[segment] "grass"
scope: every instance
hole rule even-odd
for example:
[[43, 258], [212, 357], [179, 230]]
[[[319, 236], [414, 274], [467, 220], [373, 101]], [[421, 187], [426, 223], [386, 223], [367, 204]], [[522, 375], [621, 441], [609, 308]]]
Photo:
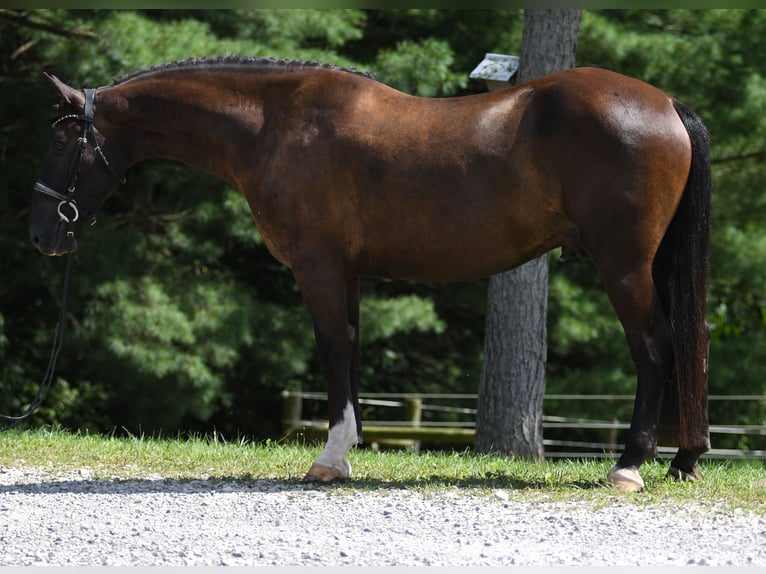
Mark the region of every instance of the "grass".
[[[648, 462], [641, 470], [647, 489], [641, 494], [626, 494], [607, 487], [604, 480], [613, 460], [563, 460], [540, 463], [517, 460], [494, 455], [478, 455], [470, 452], [442, 453], [377, 452], [365, 449], [354, 449], [349, 456], [353, 468], [352, 479], [329, 487], [341, 493], [363, 490], [410, 489], [428, 492], [458, 489], [489, 495], [498, 490], [506, 491], [510, 500], [587, 501], [598, 506], [617, 504], [645, 505], [669, 501], [680, 504], [694, 503], [752, 510], [766, 515], [766, 465], [757, 461], [702, 461], [705, 480], [695, 483], [680, 483], [664, 479], [667, 462]], [[95, 480], [157, 478], [169, 480], [276, 480], [297, 485], [321, 448], [316, 444], [228, 442], [216, 436], [164, 439], [144, 437], [127, 438], [50, 430], [6, 432], [0, 435], [0, 467], [38, 467], [57, 472], [88, 468]]]

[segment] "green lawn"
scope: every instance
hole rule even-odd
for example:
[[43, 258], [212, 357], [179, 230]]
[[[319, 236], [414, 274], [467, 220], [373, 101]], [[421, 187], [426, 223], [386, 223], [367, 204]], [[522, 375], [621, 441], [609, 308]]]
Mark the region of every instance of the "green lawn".
[[[695, 483], [679, 483], [663, 479], [668, 463], [660, 461], [647, 463], [641, 471], [648, 488], [641, 494], [624, 494], [606, 486], [604, 480], [613, 460], [562, 460], [534, 463], [490, 455], [476, 455], [470, 452], [444, 453], [377, 452], [366, 449], [351, 450], [352, 478], [340, 484], [327, 487], [339, 490], [415, 489], [427, 492], [443, 489], [463, 489], [490, 495], [497, 490], [503, 490], [511, 500], [587, 500], [599, 506], [617, 503], [648, 504], [670, 500], [680, 503], [697, 503], [747, 509], [766, 514], [766, 466], [763, 461], [705, 461], [701, 464], [706, 480]], [[89, 469], [95, 479], [160, 477], [169, 480], [243, 480], [273, 479], [297, 484], [321, 448], [317, 445], [239, 442], [226, 442], [215, 436], [171, 439], [139, 437], [131, 438], [38, 430], [34, 431], [16, 431], [0, 434], [0, 467], [40, 467], [54, 471]]]

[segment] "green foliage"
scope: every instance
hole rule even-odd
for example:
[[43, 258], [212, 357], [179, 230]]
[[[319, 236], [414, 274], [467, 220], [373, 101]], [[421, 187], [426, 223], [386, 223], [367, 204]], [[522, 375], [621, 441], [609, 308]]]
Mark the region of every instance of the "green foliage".
[[[589, 274], [592, 278], [594, 273], [590, 262], [564, 263], [553, 262], [549, 288], [549, 355], [555, 359], [550, 362], [547, 374], [549, 392], [568, 394], [579, 392], [590, 394], [632, 394], [635, 384], [635, 374], [622, 328], [613, 311], [604, 291], [596, 281], [585, 279]], [[583, 416], [575, 412], [564, 413], [561, 408], [582, 409], [582, 404], [558, 405], [556, 412], [570, 416]], [[591, 410], [589, 416], [597, 416], [609, 419], [618, 414], [612, 411], [598, 413]]]
[[394, 298], [379, 299], [375, 298], [367, 298], [362, 301], [360, 313], [362, 318], [360, 328], [364, 334], [366, 342], [370, 342], [383, 339], [387, 339], [398, 333], [405, 333], [413, 331], [432, 331], [439, 334], [445, 330], [445, 324], [437, 315], [432, 301], [413, 295]]
[[453, 93], [466, 85], [467, 79], [464, 74], [454, 73], [450, 68], [453, 62], [453, 54], [448, 42], [429, 38], [421, 42], [401, 41], [395, 49], [381, 52], [376, 63], [376, 75], [381, 81], [408, 93], [425, 97], [434, 97]]
[[243, 38], [256, 37], [266, 39], [271, 49], [280, 51], [297, 47], [308, 48], [315, 48], [323, 50], [341, 48], [348, 42], [362, 38], [365, 15], [361, 10], [350, 9], [336, 10], [320, 10], [303, 9], [279, 11], [270, 10], [236, 11], [236, 17], [250, 20], [250, 26], [238, 24], [240, 30], [237, 36]]
[[[169, 279], [161, 283], [153, 276], [144, 276], [131, 281], [122, 279], [100, 285], [87, 307], [81, 335], [87, 349], [102, 349], [103, 356], [93, 354], [90, 367], [108, 368], [109, 363], [117, 362], [122, 366], [105, 380], [105, 384], [122, 389], [131, 399], [130, 404], [112, 405], [126, 426], [135, 427], [134, 419], [140, 422], [142, 428], [176, 429], [186, 416], [209, 419], [215, 408], [230, 406], [232, 398], [222, 394], [227, 376], [245, 359], [241, 353], [265, 347], [256, 362], [273, 370], [280, 382], [305, 372], [308, 349], [306, 329], [296, 329], [300, 324], [289, 310], [266, 304], [257, 304], [234, 284], [198, 277], [191, 281], [175, 284]], [[263, 376], [262, 384], [267, 385], [269, 376]], [[296, 340], [296, 331], [302, 335], [302, 340]]]
[[[279, 391], [288, 385], [323, 391], [309, 318], [290, 274], [268, 254], [241, 195], [208, 175], [171, 162], [151, 161], [129, 170], [129, 182], [104, 205], [98, 225], [85, 233], [73, 262], [69, 330], [51, 397], [32, 424], [59, 423], [71, 428], [176, 431], [217, 429], [230, 435], [279, 436]], [[187, 57], [235, 54], [316, 60], [373, 71], [380, 80], [418, 96], [453, 96], [477, 89], [466, 77], [486, 52], [519, 53], [522, 30], [521, 10], [48, 10], [14, 10], [15, 16], [49, 27], [29, 26], [0, 15], [0, 141], [0, 270], [0, 411], [20, 412], [34, 395], [48, 357], [57, 310], [63, 262], [44, 259], [29, 245], [25, 223], [31, 185], [39, 172], [49, 128], [53, 96], [40, 75], [45, 70], [74, 85], [105, 85], [136, 69]], [[761, 190], [766, 172], [766, 56], [760, 46], [766, 31], [766, 10], [608, 10], [583, 13], [577, 63], [611, 68], [653, 83], [697, 109], [711, 130], [714, 155], [714, 198], [713, 262], [709, 320], [712, 326], [711, 392], [764, 393], [766, 376], [766, 196]], [[476, 392], [482, 357], [486, 282], [443, 286], [367, 281], [363, 282], [361, 387], [367, 391]], [[550, 392], [633, 393], [635, 374], [622, 331], [592, 265], [585, 261], [551, 264], [547, 385]], [[755, 403], [732, 411], [711, 403], [713, 422], [762, 422], [764, 405]], [[630, 404], [617, 410], [595, 412], [571, 411], [570, 415], [628, 419]]]
[[172, 11], [166, 15], [151, 12], [147, 15], [133, 11], [103, 11], [97, 14], [95, 20], [100, 38], [96, 43], [65, 43], [66, 59], [59, 56], [62, 46], [58, 43], [49, 43], [47, 57], [61, 59], [61, 73], [73, 82], [95, 85], [137, 69], [192, 57], [237, 54], [252, 56], [310, 59], [327, 58], [340, 65], [351, 65], [350, 61], [330, 51], [350, 40], [360, 37], [364, 16], [357, 10], [328, 11], [314, 10], [293, 10], [221, 11], [205, 11]]

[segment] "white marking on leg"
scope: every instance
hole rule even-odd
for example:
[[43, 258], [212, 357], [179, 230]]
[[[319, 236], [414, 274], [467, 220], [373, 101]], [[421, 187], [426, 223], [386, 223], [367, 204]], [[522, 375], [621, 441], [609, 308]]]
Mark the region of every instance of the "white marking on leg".
[[345, 408], [343, 414], [343, 419], [334, 426], [329, 429], [327, 442], [324, 449], [314, 462], [320, 464], [336, 468], [341, 471], [344, 478], [349, 476], [351, 471], [351, 466], [346, 458], [346, 454], [351, 447], [358, 443], [357, 426], [353, 405], [349, 402]]

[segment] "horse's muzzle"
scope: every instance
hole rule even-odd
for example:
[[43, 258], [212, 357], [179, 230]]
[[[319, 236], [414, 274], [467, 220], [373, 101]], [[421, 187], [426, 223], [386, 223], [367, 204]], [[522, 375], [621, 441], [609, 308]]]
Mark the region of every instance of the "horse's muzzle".
[[31, 225], [29, 229], [30, 240], [38, 249], [43, 254], [49, 256], [60, 256], [75, 252], [78, 247], [77, 241], [73, 234], [69, 235], [64, 226], [58, 226], [53, 234], [46, 234], [36, 226]]

